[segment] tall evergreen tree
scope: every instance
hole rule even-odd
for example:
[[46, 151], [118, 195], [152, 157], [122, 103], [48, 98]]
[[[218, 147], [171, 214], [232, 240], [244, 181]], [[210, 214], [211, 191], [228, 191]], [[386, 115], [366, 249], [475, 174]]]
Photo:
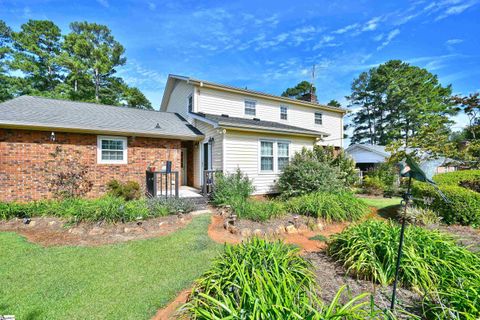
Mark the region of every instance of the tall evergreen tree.
[[449, 131], [449, 126], [452, 122], [449, 117], [458, 111], [450, 101], [451, 91], [451, 86], [444, 87], [440, 84], [436, 76], [426, 70], [398, 60], [392, 60], [361, 74], [353, 81], [351, 94], [348, 98], [350, 102], [350, 107], [355, 110], [352, 121], [354, 128], [352, 139], [352, 143], [368, 143], [384, 145], [391, 145], [395, 148], [404, 147], [418, 147], [437, 152], [442, 152], [440, 145], [443, 141], [448, 141]]
[[30, 20], [21, 26], [21, 31], [12, 33], [14, 51], [13, 54], [13, 59], [10, 63], [11, 70], [19, 70], [24, 74], [27, 81], [28, 87], [24, 88], [22, 93], [47, 94], [53, 92], [62, 79], [61, 70], [62, 69], [57, 60], [61, 50], [61, 30], [52, 21], [44, 20]]
[[13, 88], [12, 78], [8, 74], [8, 67], [7, 62], [12, 52], [11, 46], [12, 42], [11, 34], [12, 36], [12, 31], [6, 24], [3, 20], [0, 20], [0, 102], [10, 99], [14, 97], [12, 86]]
[[94, 88], [94, 98], [96, 102], [106, 102], [102, 97], [102, 89], [106, 88], [110, 82], [108, 78], [112, 77], [116, 72], [115, 68], [125, 64], [126, 60], [123, 56], [125, 49], [119, 42], [115, 40], [108, 27], [94, 23], [82, 22], [74, 22], [70, 24], [71, 33], [66, 36], [65, 41], [76, 61], [85, 67], [86, 74], [92, 79]]
[[287, 88], [281, 95], [285, 97], [297, 99], [300, 99], [304, 94], [309, 93], [312, 91], [315, 93], [315, 88], [310, 82], [306, 81], [301, 81], [301, 82], [296, 85], [296, 86], [291, 88]]

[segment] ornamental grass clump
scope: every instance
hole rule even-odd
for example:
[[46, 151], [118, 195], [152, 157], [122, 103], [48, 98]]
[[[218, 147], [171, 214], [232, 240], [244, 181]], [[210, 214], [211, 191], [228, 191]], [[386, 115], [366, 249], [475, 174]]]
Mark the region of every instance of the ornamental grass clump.
[[376, 319], [382, 313], [374, 309], [366, 298], [368, 294], [363, 294], [353, 298], [343, 305], [339, 300], [345, 288], [341, 288], [331, 303], [326, 305], [316, 297], [317, 288], [310, 263], [299, 255], [299, 249], [287, 245], [282, 242], [269, 242], [263, 239], [253, 238], [247, 242], [234, 246], [226, 245], [223, 253], [213, 263], [211, 269], [204, 274], [195, 284], [188, 302], [182, 310], [192, 319], [325, 319]]
[[368, 206], [363, 200], [356, 198], [353, 194], [346, 192], [335, 193], [323, 192], [317, 192], [293, 198], [288, 201], [286, 205], [289, 211], [295, 214], [310, 216], [323, 219], [328, 222], [356, 221], [363, 217], [371, 211]]
[[[427, 315], [431, 316], [440, 317], [442, 312], [458, 315], [461, 319], [474, 319], [480, 316], [480, 257], [463, 247], [456, 245], [455, 240], [446, 234], [414, 226], [408, 226], [405, 231], [405, 240], [399, 275], [399, 282], [402, 286], [413, 289], [425, 294], [424, 308]], [[339, 234], [332, 236], [328, 244], [328, 253], [335, 259], [343, 264], [350, 274], [385, 285], [393, 283], [394, 279], [400, 229], [398, 225], [392, 222], [375, 221], [371, 220], [348, 228]]]

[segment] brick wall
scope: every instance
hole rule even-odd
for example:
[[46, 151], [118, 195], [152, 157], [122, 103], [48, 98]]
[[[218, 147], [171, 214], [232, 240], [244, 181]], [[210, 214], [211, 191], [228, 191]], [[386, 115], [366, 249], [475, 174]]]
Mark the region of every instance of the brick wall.
[[[145, 171], [149, 163], [155, 160], [163, 161], [168, 159], [172, 161], [173, 170], [180, 170], [180, 152], [181, 144], [180, 140], [133, 137], [128, 137], [128, 164], [97, 164], [97, 135], [55, 132], [56, 138], [54, 142], [49, 141], [51, 132], [22, 130], [0, 129], [0, 201], [25, 201], [52, 198], [47, 181], [47, 162], [52, 160], [51, 154], [60, 146], [69, 156], [81, 157], [80, 161], [88, 167], [88, 178], [93, 184], [92, 190], [86, 196], [92, 198], [97, 197], [105, 193], [105, 184], [113, 178], [122, 181], [135, 180], [145, 189]], [[157, 162], [156, 167], [160, 168], [160, 162]]]

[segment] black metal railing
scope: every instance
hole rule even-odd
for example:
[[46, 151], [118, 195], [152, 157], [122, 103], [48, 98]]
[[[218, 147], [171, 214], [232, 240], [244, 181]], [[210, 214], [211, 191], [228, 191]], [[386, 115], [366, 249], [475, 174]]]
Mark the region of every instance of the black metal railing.
[[152, 197], [172, 197], [179, 198], [179, 172], [177, 171], [165, 172], [167, 171], [158, 171], [152, 172], [150, 171], [146, 171], [146, 178], [147, 196]]

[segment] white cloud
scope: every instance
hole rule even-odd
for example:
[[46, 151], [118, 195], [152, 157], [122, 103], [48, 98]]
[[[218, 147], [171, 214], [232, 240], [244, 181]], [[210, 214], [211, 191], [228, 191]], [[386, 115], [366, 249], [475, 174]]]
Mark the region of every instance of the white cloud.
[[341, 34], [345, 33], [354, 29], [357, 29], [359, 26], [359, 24], [357, 23], [349, 25], [348, 25], [342, 28], [338, 29], [332, 32], [336, 34]]
[[457, 39], [450, 39], [445, 42], [445, 43], [447, 46], [451, 46], [462, 43], [465, 40], [461, 39], [455, 38]]
[[476, 1], [473, 1], [463, 4], [452, 6], [447, 9], [435, 19], [437, 21], [448, 17], [452, 15], [457, 15], [463, 12], [469, 8], [476, 4]]
[[377, 46], [377, 50], [380, 50], [387, 46], [392, 40], [400, 34], [400, 30], [398, 28], [389, 32], [386, 38], [382, 44], [378, 47]]
[[375, 17], [371, 19], [363, 26], [362, 31], [373, 31], [377, 29], [379, 23], [382, 19], [382, 17]]
[[324, 35], [320, 41], [315, 45], [314, 45], [312, 49], [315, 50], [319, 49], [325, 46], [334, 46], [336, 45], [331, 43], [335, 38], [334, 36], [330, 35]]

